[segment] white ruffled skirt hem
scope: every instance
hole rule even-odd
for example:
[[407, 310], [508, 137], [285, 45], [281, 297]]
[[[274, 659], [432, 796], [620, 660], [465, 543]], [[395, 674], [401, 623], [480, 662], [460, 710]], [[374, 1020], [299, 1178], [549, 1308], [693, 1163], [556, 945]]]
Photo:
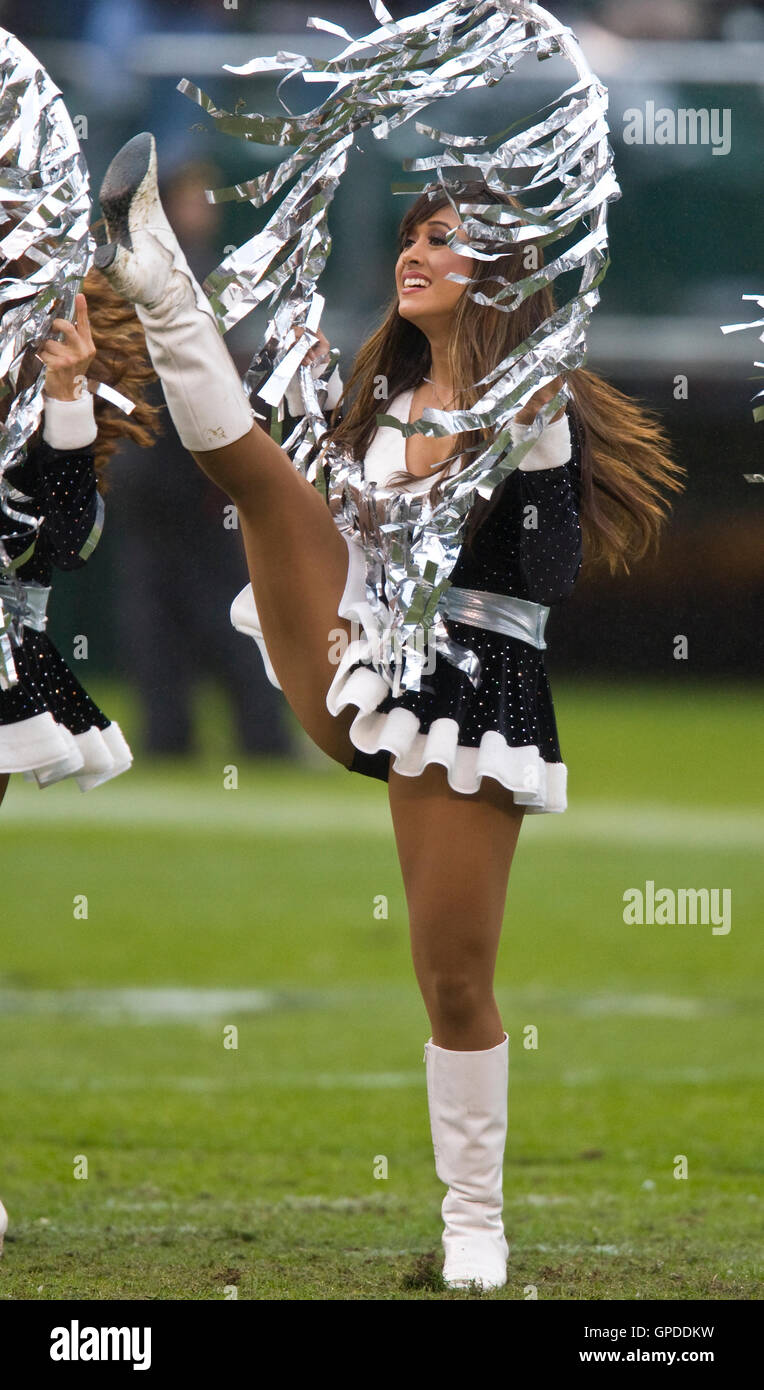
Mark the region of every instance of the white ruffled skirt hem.
[[47, 711], [21, 721], [0, 725], [0, 773], [22, 773], [26, 780], [35, 780], [41, 788], [70, 777], [74, 778], [82, 791], [89, 791], [129, 769], [132, 764], [132, 754], [119, 726], [113, 721], [103, 730], [93, 727], [80, 734], [74, 734]]
[[[416, 714], [400, 705], [385, 713], [378, 708], [390, 692], [390, 687], [370, 663], [373, 647], [382, 637], [378, 619], [366, 598], [364, 553], [360, 541], [342, 530], [349, 552], [347, 577], [337, 616], [348, 619], [363, 634], [347, 643], [326, 696], [326, 707], [334, 717], [351, 704], [359, 711], [349, 730], [350, 740], [360, 752], [373, 755], [385, 749], [394, 755], [392, 769], [400, 775], [416, 777], [432, 762], [445, 767], [448, 783], [457, 793], [472, 794], [479, 790], [483, 777], [492, 777], [512, 792], [515, 803], [524, 806], [527, 813], [563, 813], [566, 809], [567, 768], [563, 762], [546, 763], [535, 745], [516, 747], [509, 745], [499, 730], [485, 730], [478, 747], [459, 744], [459, 722], [450, 718], [436, 718], [425, 733]], [[230, 606], [233, 627], [256, 640], [269, 681], [280, 689], [261, 630], [251, 585], [245, 586]]]

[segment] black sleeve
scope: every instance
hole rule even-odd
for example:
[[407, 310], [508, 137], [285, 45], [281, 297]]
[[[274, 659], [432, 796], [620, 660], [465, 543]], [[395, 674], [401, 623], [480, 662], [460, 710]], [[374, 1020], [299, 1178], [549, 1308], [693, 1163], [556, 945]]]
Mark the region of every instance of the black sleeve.
[[571, 593], [580, 569], [583, 556], [577, 494], [572, 465], [570, 461], [563, 465], [541, 470], [517, 471], [520, 479], [522, 517], [520, 531], [519, 559], [531, 601], [547, 605], [558, 602]]
[[515, 469], [506, 482], [507, 496], [503, 504], [512, 521], [514, 559], [521, 573], [525, 591], [529, 600], [548, 606], [568, 596], [572, 591], [582, 563], [582, 536], [579, 518], [580, 494], [580, 446], [576, 427], [571, 420], [571, 457], [566, 464], [535, 470]]
[[[74, 570], [84, 565], [100, 539], [103, 523], [103, 501], [97, 489], [94, 455], [91, 444], [80, 450], [55, 450], [41, 438], [30, 449], [25, 460], [8, 475], [8, 482], [31, 498], [30, 512], [43, 518], [36, 546], [36, 557], [64, 570]], [[24, 510], [24, 504], [18, 504], [18, 510]]]

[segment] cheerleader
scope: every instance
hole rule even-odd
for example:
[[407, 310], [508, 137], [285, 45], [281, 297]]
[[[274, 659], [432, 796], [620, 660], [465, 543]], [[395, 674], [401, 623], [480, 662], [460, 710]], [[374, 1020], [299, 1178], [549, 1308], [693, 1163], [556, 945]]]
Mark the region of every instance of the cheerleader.
[[[145, 447], [154, 441], [159, 410], [140, 399], [145, 384], [155, 378], [145, 354], [144, 336], [133, 312], [113, 291], [97, 269], [90, 270], [75, 301], [76, 321], [54, 318], [51, 328], [63, 337], [47, 339], [37, 355], [46, 367], [43, 419], [22, 460], [8, 471], [8, 481], [29, 500], [16, 506], [43, 520], [36, 533], [0, 513], [0, 523], [11, 565], [0, 569], [0, 600], [12, 639], [11, 649], [16, 678], [0, 689], [0, 803], [12, 773], [21, 773], [42, 788], [72, 776], [85, 792], [129, 769], [133, 758], [118, 724], [108, 719], [82, 687], [45, 632], [53, 569], [74, 570], [85, 564], [100, 539], [104, 518], [105, 465], [122, 437], [129, 437]], [[137, 402], [130, 416], [84, 387], [86, 377], [123, 388]]]
[[[154, 137], [143, 133], [129, 142], [112, 161], [100, 193], [111, 244], [97, 258], [115, 289], [134, 302], [174, 423], [187, 450], [237, 506], [252, 584], [232, 605], [233, 624], [259, 641], [268, 672], [317, 746], [346, 768], [386, 781], [408, 907], [414, 968], [433, 1030], [424, 1054], [436, 1173], [448, 1188], [442, 1204], [445, 1284], [494, 1289], [505, 1284], [508, 1249], [502, 1221], [502, 1174], [507, 1125], [508, 1039], [493, 994], [493, 977], [512, 859], [525, 813], [563, 812], [566, 780], [543, 657], [546, 610], [571, 593], [585, 553], [615, 565], [646, 552], [668, 510], [659, 489], [681, 487], [662, 429], [642, 408], [589, 372], [569, 373], [573, 405], [559, 414], [487, 503], [474, 505], [452, 580], [460, 620], [448, 620], [448, 634], [480, 656], [482, 677], [477, 690], [459, 668], [441, 659], [417, 690], [394, 694], [369, 659], [376, 618], [366, 600], [362, 545], [315, 487], [255, 420], [206, 298], [191, 273], [158, 199]], [[427, 406], [442, 410], [477, 398], [471, 389], [554, 311], [551, 288], [535, 293], [509, 315], [475, 304], [448, 272], [491, 277], [491, 263], [456, 255], [443, 235], [461, 222], [447, 198], [421, 196], [403, 217], [392, 300], [385, 320], [360, 351], [343, 399], [355, 394], [348, 409], [335, 411], [326, 440], [355, 455], [380, 498], [401, 487], [436, 491], [442, 476], [463, 466], [464, 438], [409, 437], [375, 425], [379, 411], [416, 421]], [[556, 389], [547, 384], [517, 417], [521, 434]], [[375, 392], [381, 375], [388, 380], [388, 400], [382, 406]], [[525, 526], [529, 507], [537, 509], [538, 525]], [[337, 630], [347, 639], [337, 665]], [[324, 338], [309, 356], [325, 356]], [[525, 274], [519, 261], [504, 274]]]

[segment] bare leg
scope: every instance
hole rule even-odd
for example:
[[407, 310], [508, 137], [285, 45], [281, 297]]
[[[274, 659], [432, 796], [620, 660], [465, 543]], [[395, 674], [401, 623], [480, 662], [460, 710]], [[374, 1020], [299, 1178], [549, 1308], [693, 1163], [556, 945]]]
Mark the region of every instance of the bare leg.
[[479, 791], [471, 796], [456, 792], [448, 785], [444, 767], [429, 764], [416, 779], [389, 772], [389, 799], [409, 912], [413, 963], [432, 1027], [433, 1043], [452, 1051], [474, 1051], [496, 1047], [505, 1034], [493, 992], [493, 978], [503, 918], [510, 868], [525, 809], [515, 804], [511, 793], [494, 779], [485, 778]]
[[4, 773], [0, 773], [0, 803], [1, 805], [8, 786], [10, 774]]
[[357, 711], [350, 706], [339, 716], [332, 716], [326, 708], [326, 692], [337, 670], [329, 658], [334, 644], [329, 633], [342, 627], [350, 638], [350, 622], [339, 618], [336, 611], [347, 581], [348, 548], [317, 489], [298, 473], [288, 456], [256, 423], [248, 435], [221, 449], [192, 453], [200, 468], [228, 494], [237, 507], [252, 587], [266, 645], [281, 687], [299, 722], [319, 747], [331, 757], [349, 767], [355, 751], [347, 733]]
[[348, 767], [354, 755], [348, 732], [354, 716], [351, 707], [335, 718], [325, 707], [326, 692], [337, 670], [329, 658], [337, 647], [329, 634], [339, 627], [350, 637], [350, 624], [337, 618], [337, 608], [347, 578], [348, 549], [318, 491], [297, 471], [284, 451], [255, 423], [237, 371], [223, 340], [211, 305], [192, 274], [159, 199], [155, 142], [145, 131], [126, 143], [112, 160], [101, 187], [101, 202], [111, 244], [100, 248], [95, 260], [119, 295], [134, 303], [178, 436], [200, 466], [236, 503], [264, 642], [283, 692], [308, 735], [330, 756]]

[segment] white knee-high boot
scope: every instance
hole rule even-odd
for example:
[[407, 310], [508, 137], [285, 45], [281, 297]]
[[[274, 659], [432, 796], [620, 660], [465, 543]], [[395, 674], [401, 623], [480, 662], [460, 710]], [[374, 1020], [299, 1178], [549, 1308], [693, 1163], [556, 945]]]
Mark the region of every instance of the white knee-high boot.
[[444, 1262], [443, 1277], [451, 1287], [467, 1287], [473, 1281], [485, 1290], [506, 1285], [506, 1263], [509, 1252], [502, 1221], [503, 1198], [502, 1183], [508, 1112], [508, 1034], [501, 1043], [491, 1049], [476, 1051], [452, 1051], [434, 1045], [431, 1038], [425, 1045], [425, 1054], [430, 1121], [437, 1176], [450, 1188], [442, 1202]]
[[205, 452], [234, 442], [250, 432], [255, 417], [237, 370], [218, 329], [213, 310], [190, 269], [162, 207], [158, 194], [155, 137], [146, 131], [130, 140], [112, 160], [101, 187], [100, 201], [111, 244], [96, 251], [95, 263], [120, 296], [134, 303], [137, 315], [144, 328], [148, 351], [163, 388], [170, 414], [183, 445], [192, 452]]

